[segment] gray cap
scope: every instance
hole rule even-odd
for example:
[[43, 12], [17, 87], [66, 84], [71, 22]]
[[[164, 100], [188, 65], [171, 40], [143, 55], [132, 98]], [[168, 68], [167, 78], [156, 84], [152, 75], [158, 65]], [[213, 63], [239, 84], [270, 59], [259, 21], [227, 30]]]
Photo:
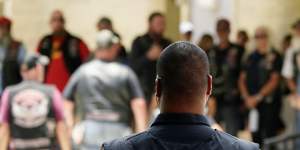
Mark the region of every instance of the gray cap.
[[41, 65], [45, 66], [49, 64], [49, 58], [47, 56], [36, 54], [28, 54], [25, 58], [23, 62], [21, 63], [26, 66], [26, 70], [27, 68], [28, 70], [34, 68], [37, 64], [41, 64]]
[[97, 33], [96, 40], [96, 45], [98, 49], [102, 49], [109, 48], [114, 44], [120, 43], [119, 42], [120, 40], [112, 31], [108, 30], [104, 29], [106, 30], [102, 30]]

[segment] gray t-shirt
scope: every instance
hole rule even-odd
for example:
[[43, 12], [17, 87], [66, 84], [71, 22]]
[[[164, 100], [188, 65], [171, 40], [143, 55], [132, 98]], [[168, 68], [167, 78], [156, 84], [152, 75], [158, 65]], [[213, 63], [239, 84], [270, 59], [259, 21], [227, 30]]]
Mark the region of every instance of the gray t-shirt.
[[63, 93], [64, 97], [70, 100], [76, 101], [76, 105], [81, 107], [82, 111], [82, 119], [87, 119], [103, 121], [109, 121], [130, 124], [132, 118], [132, 114], [130, 104], [131, 100], [135, 98], [143, 98], [143, 94], [140, 86], [136, 76], [130, 68], [124, 65], [120, 64], [116, 62], [107, 62], [99, 60], [94, 60], [83, 65], [73, 74], [66, 87]]

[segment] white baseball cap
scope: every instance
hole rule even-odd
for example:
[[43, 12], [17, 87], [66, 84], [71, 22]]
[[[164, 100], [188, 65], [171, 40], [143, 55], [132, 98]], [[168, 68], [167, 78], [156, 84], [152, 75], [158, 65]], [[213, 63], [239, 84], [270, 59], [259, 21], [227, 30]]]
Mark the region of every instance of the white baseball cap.
[[185, 22], [181, 22], [179, 28], [180, 33], [183, 34], [190, 32], [192, 32], [194, 27], [192, 23], [187, 21]]
[[116, 44], [120, 42], [120, 40], [112, 31], [105, 29], [106, 30], [102, 30], [97, 33], [96, 38], [96, 42], [97, 48], [98, 48], [102, 49], [111, 47], [114, 44]]

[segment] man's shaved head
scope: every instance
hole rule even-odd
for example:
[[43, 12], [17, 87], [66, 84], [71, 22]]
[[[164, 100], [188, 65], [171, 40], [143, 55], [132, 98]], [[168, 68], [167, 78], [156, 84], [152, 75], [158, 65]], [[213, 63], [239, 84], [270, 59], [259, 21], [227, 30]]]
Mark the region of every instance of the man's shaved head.
[[55, 33], [64, 31], [64, 29], [65, 19], [63, 14], [62, 11], [58, 10], [56, 10], [52, 12], [50, 20], [50, 25], [53, 32]]
[[208, 86], [209, 64], [208, 59], [206, 53], [202, 49], [195, 45], [189, 42], [180, 41], [172, 44], [165, 48], [160, 57], [157, 64], [157, 69], [158, 79], [160, 79], [161, 91], [162, 95], [169, 97], [197, 97], [201, 96], [205, 94]]

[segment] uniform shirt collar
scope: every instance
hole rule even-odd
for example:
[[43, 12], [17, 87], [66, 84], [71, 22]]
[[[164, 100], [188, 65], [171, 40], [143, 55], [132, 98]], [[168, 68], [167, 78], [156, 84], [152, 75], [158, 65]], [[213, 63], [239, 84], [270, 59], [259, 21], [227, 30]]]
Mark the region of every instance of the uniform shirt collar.
[[164, 125], [202, 125], [209, 126], [209, 123], [206, 117], [202, 115], [193, 114], [187, 113], [162, 113], [156, 118], [154, 122], [151, 126]]

